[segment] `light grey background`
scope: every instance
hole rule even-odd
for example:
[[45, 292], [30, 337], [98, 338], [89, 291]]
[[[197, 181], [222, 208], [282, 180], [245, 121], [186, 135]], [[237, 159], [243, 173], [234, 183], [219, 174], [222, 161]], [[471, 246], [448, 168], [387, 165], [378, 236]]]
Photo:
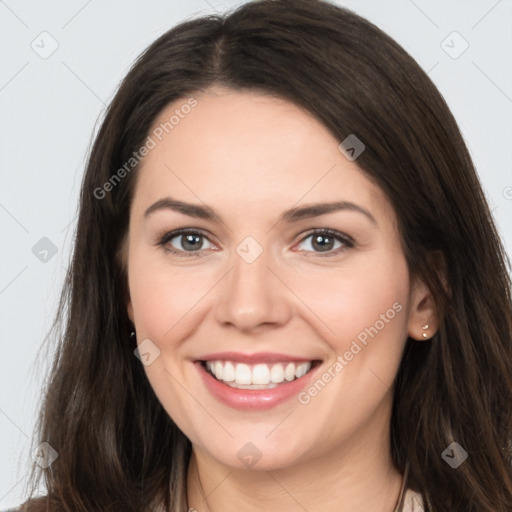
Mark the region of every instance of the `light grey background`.
[[[40, 399], [41, 384], [51, 353], [36, 362], [35, 356], [52, 321], [69, 256], [75, 222], [76, 204], [87, 151], [98, 120], [120, 81], [137, 55], [158, 36], [185, 18], [227, 9], [245, 2], [206, 0], [99, 1], [95, 0], [14, 1], [0, 0], [0, 178], [0, 257], [1, 366], [0, 409], [0, 508], [16, 505], [22, 501], [30, 451], [32, 432]], [[369, 19], [398, 41], [430, 75], [451, 107], [469, 147], [509, 254], [512, 249], [512, 116], [512, 0], [348, 0], [338, 2]], [[55, 255], [43, 244], [42, 237], [47, 237], [55, 247]], [[48, 53], [58, 44], [53, 54]]]

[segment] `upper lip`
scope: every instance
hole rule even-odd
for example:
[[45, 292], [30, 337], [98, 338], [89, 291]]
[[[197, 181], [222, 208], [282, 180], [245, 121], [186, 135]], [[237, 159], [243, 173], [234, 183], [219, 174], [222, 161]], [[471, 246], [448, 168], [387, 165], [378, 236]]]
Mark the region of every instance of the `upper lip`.
[[319, 360], [316, 358], [307, 358], [289, 355], [280, 353], [260, 352], [249, 354], [230, 351], [232, 352], [222, 352], [206, 354], [196, 359], [199, 361], [209, 361], [226, 360], [235, 362], [254, 363], [262, 362], [260, 363], [295, 362], [306, 362]]

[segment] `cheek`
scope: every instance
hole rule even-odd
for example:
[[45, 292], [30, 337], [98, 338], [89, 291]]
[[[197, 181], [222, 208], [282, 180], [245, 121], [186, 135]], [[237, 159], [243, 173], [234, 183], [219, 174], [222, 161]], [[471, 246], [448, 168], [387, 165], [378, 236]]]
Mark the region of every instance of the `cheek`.
[[128, 263], [128, 275], [130, 295], [133, 308], [138, 344], [149, 338], [158, 348], [161, 354], [150, 364], [143, 367], [149, 382], [160, 402], [182, 430], [190, 432], [191, 426], [189, 418], [193, 417], [197, 405], [183, 389], [188, 387], [187, 380], [192, 372], [188, 366], [184, 375], [182, 365], [186, 355], [182, 348], [182, 340], [187, 339], [200, 322], [197, 316], [198, 302], [210, 286], [206, 284], [204, 279], [197, 279], [197, 273], [191, 268], [173, 268], [165, 262], [165, 257], [161, 261], [152, 254], [135, 248]]
[[337, 354], [341, 354], [350, 349], [354, 340], [358, 340], [361, 347], [370, 346], [369, 340], [381, 340], [380, 347], [388, 351], [394, 345], [399, 353], [407, 334], [407, 315], [409, 288], [409, 275], [405, 260], [399, 255], [387, 258], [373, 256], [359, 259], [352, 264], [342, 265], [337, 269], [325, 269], [301, 273], [301, 279], [297, 279], [293, 286], [294, 290], [304, 303], [307, 309], [315, 314], [308, 313], [309, 321], [317, 326], [317, 330]]
[[158, 345], [165, 338], [169, 340], [190, 323], [200, 299], [208, 289], [203, 273], [199, 279], [198, 271], [191, 267], [174, 267], [166, 263], [164, 258], [148, 257], [142, 250], [139, 254], [135, 250], [132, 257], [129, 261], [128, 274], [130, 295], [134, 313], [134, 319], [137, 327], [138, 337], [143, 336], [152, 340]]
[[306, 305], [315, 315], [308, 314], [308, 322], [329, 346], [330, 357], [325, 370], [299, 397], [301, 404], [311, 404], [326, 411], [350, 411], [350, 418], [333, 415], [336, 435], [348, 435], [368, 420], [388, 395], [398, 370], [407, 334], [407, 320], [409, 285], [409, 274], [405, 261], [398, 256], [388, 260], [390, 264], [384, 264], [384, 257], [376, 258], [369, 265], [369, 258], [335, 271], [331, 269], [322, 276], [319, 272], [316, 279], [303, 279], [297, 282], [297, 295], [306, 298]]

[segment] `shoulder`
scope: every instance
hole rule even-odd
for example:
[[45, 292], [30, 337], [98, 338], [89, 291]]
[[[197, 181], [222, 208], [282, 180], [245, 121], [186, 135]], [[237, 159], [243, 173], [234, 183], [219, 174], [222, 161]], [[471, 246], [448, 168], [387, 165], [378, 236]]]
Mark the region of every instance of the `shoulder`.
[[423, 499], [422, 494], [411, 489], [407, 489], [404, 496], [403, 505], [401, 512], [424, 512], [425, 508], [424, 500]]
[[6, 509], [0, 509], [0, 512], [42, 512], [47, 510], [46, 504], [47, 500], [45, 495], [44, 497], [33, 498], [26, 501], [17, 507]]

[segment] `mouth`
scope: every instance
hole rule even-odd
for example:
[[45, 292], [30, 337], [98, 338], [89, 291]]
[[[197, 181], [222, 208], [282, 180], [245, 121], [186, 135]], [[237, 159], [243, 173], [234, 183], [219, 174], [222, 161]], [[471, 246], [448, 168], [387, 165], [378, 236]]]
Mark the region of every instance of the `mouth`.
[[248, 364], [228, 360], [203, 360], [198, 362], [208, 374], [218, 381], [232, 388], [248, 390], [259, 390], [270, 389], [283, 386], [301, 378], [313, 370], [323, 362], [321, 360], [299, 361], [294, 362], [290, 361], [282, 362]]

